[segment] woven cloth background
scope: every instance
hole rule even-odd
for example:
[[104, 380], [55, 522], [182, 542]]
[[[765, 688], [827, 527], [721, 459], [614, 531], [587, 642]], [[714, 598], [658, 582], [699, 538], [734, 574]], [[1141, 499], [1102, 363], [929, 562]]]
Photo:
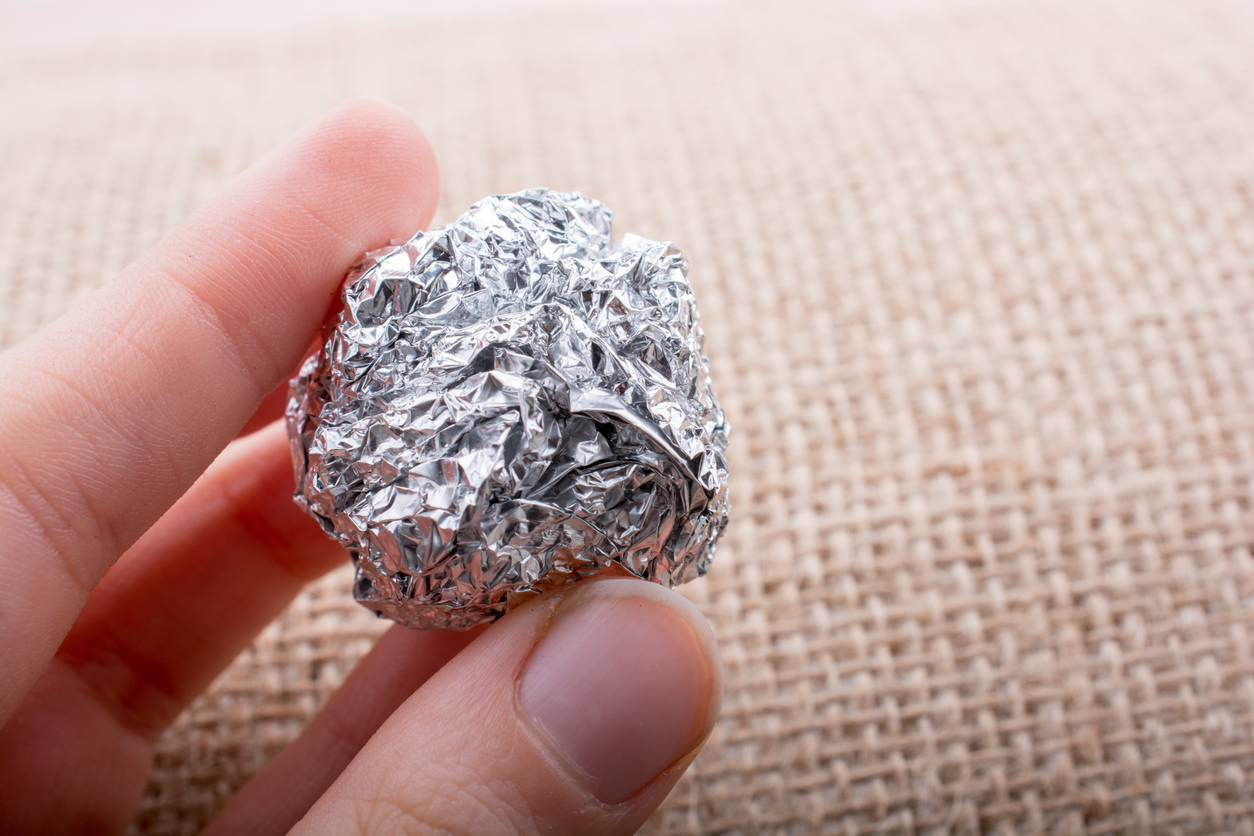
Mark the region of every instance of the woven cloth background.
[[[616, 209], [618, 229], [676, 241], [690, 257], [716, 382], [733, 427], [734, 518], [712, 575], [686, 588], [714, 624], [727, 668], [726, 707], [707, 748], [644, 833], [1254, 833], [1254, 125], [1247, 95], [1254, 73], [1249, 3], [1151, 0], [883, 0], [879, 2], [352, 3], [262, 1], [188, 4], [115, 2], [0, 5], [0, 344], [12, 344], [57, 315], [160, 238], [220, 185], [306, 120], [351, 94], [381, 95], [409, 110], [426, 129], [443, 163], [442, 221], [482, 196], [537, 185], [579, 189]], [[230, 794], [298, 732], [384, 628], [347, 599], [348, 574], [338, 571], [303, 594], [163, 737], [135, 831], [194, 833]]]

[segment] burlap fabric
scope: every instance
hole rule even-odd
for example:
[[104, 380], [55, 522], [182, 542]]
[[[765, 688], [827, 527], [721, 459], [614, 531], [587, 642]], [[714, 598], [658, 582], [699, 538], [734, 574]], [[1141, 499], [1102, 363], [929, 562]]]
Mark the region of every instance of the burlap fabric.
[[[423, 123], [443, 163], [442, 221], [483, 195], [538, 185], [579, 189], [616, 209], [619, 229], [677, 241], [690, 257], [717, 385], [733, 426], [734, 518], [711, 576], [687, 588], [717, 631], [728, 674], [724, 713], [704, 752], [645, 833], [1254, 833], [1254, 131], [1245, 96], [1254, 77], [1254, 43], [1244, 2], [932, 2], [319, 5], [252, 0], [246, 4], [7, 5], [0, 12], [0, 335], [7, 345], [34, 331], [155, 242], [213, 190], [306, 120], [350, 94], [382, 95]], [[298, 732], [383, 628], [349, 600], [343, 571], [304, 593], [163, 737], [135, 830], [161, 834], [194, 832], [233, 791]]]

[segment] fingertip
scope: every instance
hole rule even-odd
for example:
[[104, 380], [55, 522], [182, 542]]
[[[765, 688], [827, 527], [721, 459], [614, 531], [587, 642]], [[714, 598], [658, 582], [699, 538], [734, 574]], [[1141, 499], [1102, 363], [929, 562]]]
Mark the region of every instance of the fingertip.
[[[378, 99], [358, 98], [342, 102], [279, 144], [253, 168], [261, 176], [245, 177], [227, 187], [222, 195], [229, 195], [233, 185], [245, 189], [252, 205], [265, 206], [284, 193], [318, 212], [318, 220], [341, 235], [348, 247], [358, 253], [381, 245], [392, 238], [410, 235], [429, 224], [439, 200], [438, 163], [433, 148], [414, 119], [398, 107]], [[226, 220], [239, 211], [239, 202], [220, 198], [211, 207]], [[336, 193], [328, 199], [327, 189]]]
[[695, 605], [670, 589], [635, 579], [611, 579], [585, 584], [568, 597], [524, 663], [518, 679], [518, 698], [522, 711], [544, 730], [546, 738], [577, 768], [598, 800], [617, 805], [635, 795], [700, 746], [710, 732], [721, 705], [722, 665], [711, 629]]
[[531, 599], [485, 631], [398, 709], [293, 832], [338, 832], [347, 827], [382, 834], [427, 830], [445, 832], [555, 832], [615, 834], [634, 832], [665, 797], [708, 737], [721, 704], [722, 666], [711, 630], [696, 606], [673, 591], [634, 578], [582, 582]]
[[357, 174], [379, 187], [384, 195], [394, 201], [400, 226], [412, 233], [428, 224], [435, 211], [439, 193], [438, 162], [433, 148], [416, 121], [401, 108], [380, 99], [363, 97], [346, 100], [330, 110], [316, 123], [317, 127], [303, 138], [325, 156], [324, 162], [330, 173], [350, 176]]

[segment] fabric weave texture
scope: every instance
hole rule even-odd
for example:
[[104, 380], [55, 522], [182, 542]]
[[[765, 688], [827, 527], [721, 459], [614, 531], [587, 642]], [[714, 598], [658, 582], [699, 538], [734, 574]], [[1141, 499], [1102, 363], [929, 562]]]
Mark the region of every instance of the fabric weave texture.
[[[613, 206], [618, 228], [677, 243], [689, 259], [714, 379], [731, 425], [732, 517], [711, 574], [683, 589], [712, 620], [728, 673], [723, 715], [704, 750], [644, 834], [1254, 833], [1254, 109], [1254, 32], [1247, 4], [1217, 0], [888, 0], [884, 2], [336, 3], [161, 4], [121, 0], [105, 8], [70, 2], [0, 5], [0, 344], [11, 345], [73, 304], [157, 241], [212, 192], [301, 124], [349, 95], [379, 95], [407, 109], [425, 129], [442, 162], [441, 223], [483, 196], [535, 186], [577, 190]], [[351, 601], [347, 568], [310, 587], [164, 734], [134, 832], [192, 834], [310, 718], [386, 626]]]

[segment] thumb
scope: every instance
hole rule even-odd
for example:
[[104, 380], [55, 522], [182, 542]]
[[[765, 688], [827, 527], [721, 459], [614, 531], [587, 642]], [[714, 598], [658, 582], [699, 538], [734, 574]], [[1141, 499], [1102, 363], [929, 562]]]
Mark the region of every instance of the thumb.
[[633, 833], [664, 798], [710, 732], [721, 702], [722, 668], [711, 631], [696, 607], [674, 591], [635, 579], [609, 579], [582, 583], [533, 599], [492, 626], [409, 698], [386, 722], [291, 833], [591, 833]]

